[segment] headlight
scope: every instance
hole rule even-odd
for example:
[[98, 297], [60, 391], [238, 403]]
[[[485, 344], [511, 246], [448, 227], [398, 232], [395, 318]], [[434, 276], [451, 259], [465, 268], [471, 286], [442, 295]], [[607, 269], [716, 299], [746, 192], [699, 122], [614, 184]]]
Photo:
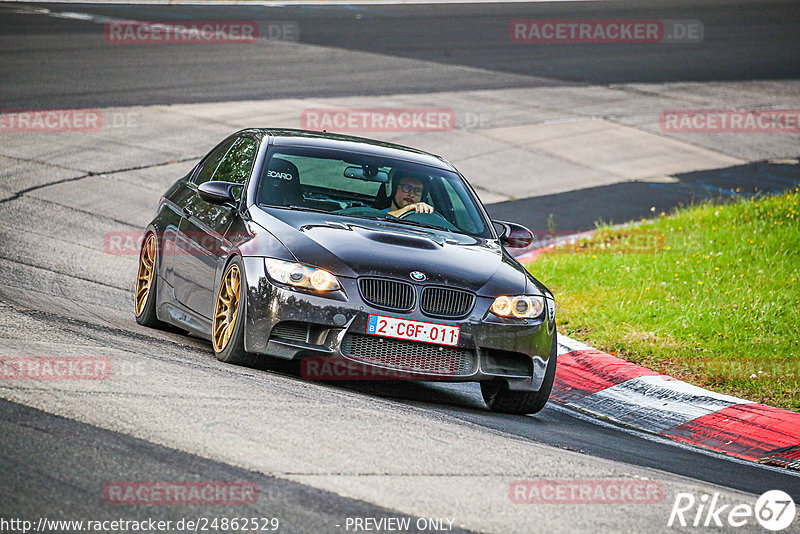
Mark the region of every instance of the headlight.
[[327, 271], [298, 263], [274, 259], [266, 258], [265, 263], [268, 275], [275, 281], [282, 284], [311, 289], [321, 292], [339, 290], [341, 287], [336, 277]]
[[537, 296], [500, 296], [496, 298], [491, 307], [491, 311], [495, 314], [502, 317], [530, 318], [537, 317], [541, 314], [544, 309], [544, 301], [543, 297]]

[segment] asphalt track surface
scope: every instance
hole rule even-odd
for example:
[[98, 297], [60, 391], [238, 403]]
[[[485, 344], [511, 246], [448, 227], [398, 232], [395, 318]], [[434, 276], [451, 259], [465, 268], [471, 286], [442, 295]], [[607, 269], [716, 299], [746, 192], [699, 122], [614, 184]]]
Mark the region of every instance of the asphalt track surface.
[[[653, 82], [710, 82], [748, 80], [794, 80], [800, 77], [800, 56], [797, 52], [800, 29], [800, 2], [766, 0], [689, 2], [591, 2], [324, 6], [192, 6], [0, 3], [0, 63], [2, 67], [0, 106], [5, 110], [148, 105], [264, 99], [431, 93], [439, 91], [630, 84]], [[682, 176], [679, 184], [622, 183], [569, 194], [541, 195], [527, 201], [491, 205], [491, 215], [543, 231], [551, 214], [559, 220], [559, 230], [580, 231], [593, 228], [597, 221], [620, 223], [708, 198], [710, 189], [728, 190], [738, 187], [745, 194], [777, 192], [800, 182], [800, 168], [765, 164], [754, 168], [745, 166]], [[702, 21], [703, 41], [649, 44], [525, 44], [511, 42], [508, 33], [509, 20], [532, 19], [617, 19]], [[108, 45], [103, 36], [103, 21], [114, 20], [255, 20], [263, 36], [285, 23], [297, 28], [283, 40], [263, 40], [252, 46], [217, 44], [194, 46]], [[51, 16], [30, 16], [47, 9]], [[783, 156], [799, 157], [800, 150]]]
[[[4, 109], [202, 102], [286, 96], [323, 96], [425, 92], [440, 90], [627, 82], [796, 78], [800, 75], [797, 36], [800, 32], [800, 5], [793, 2], [707, 2], [702, 9], [687, 3], [658, 3], [398, 6], [230, 7], [201, 7], [34, 5], [60, 11], [95, 13], [110, 17], [162, 20], [172, 18], [287, 20], [300, 24], [300, 42], [355, 52], [381, 53], [356, 66], [350, 54], [323, 52], [293, 58], [291, 51], [210, 47], [112, 49], [102, 45], [102, 26], [86, 21], [12, 13], [21, 6], [0, 4], [1, 71], [0, 100]], [[769, 489], [783, 489], [800, 502], [800, 485], [795, 475], [684, 447], [588, 418], [553, 404], [533, 418], [488, 413], [475, 385], [353, 383], [307, 386], [290, 363], [259, 370], [231, 369], [214, 361], [207, 343], [174, 334], [153, 333], [133, 325], [127, 279], [111, 264], [51, 273], [39, 242], [48, 230], [96, 231], [109, 221], [88, 211], [68, 210], [23, 195], [0, 203], [0, 219], [11, 228], [53, 211], [54, 226], [31, 222], [32, 232], [8, 233], [0, 246], [2, 288], [0, 292], [1, 333], [7, 341], [111, 348], [155, 368], [179, 362], [187, 377], [186, 392], [165, 390], [158, 401], [168, 402], [167, 392], [180, 397], [206, 380], [214, 385], [222, 377], [232, 383], [231, 390], [261, 388], [327, 406], [337, 395], [367, 406], [389, 420], [413, 411], [415, 417], [494, 436], [505, 436], [536, 450], [541, 445], [626, 465], [635, 474], [643, 468], [674, 474], [690, 482], [758, 494]], [[348, 516], [401, 516], [396, 511], [289, 480], [286, 472], [250, 469], [159, 444], [164, 438], [148, 440], [133, 425], [124, 432], [55, 415], [4, 399], [0, 411], [0, 517], [80, 517], [98, 519], [118, 517], [119, 509], [104, 504], [99, 489], [109, 480], [247, 480], [256, 483], [265, 499], [242, 514], [242, 509], [126, 508], [124, 516], [175, 518], [196, 515], [280, 515], [287, 532], [330, 532]], [[663, 45], [662, 49], [616, 45], [523, 49], [493, 35], [505, 35], [508, 19], [577, 16], [589, 18], [660, 18], [704, 20], [706, 35], [704, 44]], [[433, 61], [449, 68], [447, 77], [430, 68], [392, 69], [394, 58]], [[202, 407], [224, 414], [230, 407], [224, 399], [211, 395]], [[47, 45], [28, 46], [28, 35], [48, 36]], [[42, 397], [58, 404], [58, 389], [42, 391]], [[487, 69], [481, 76], [471, 69], [459, 76], [453, 66]], [[553, 201], [574, 206], [575, 197], [563, 196]], [[640, 203], [643, 210], [653, 193], [644, 189]], [[609, 213], [595, 203], [590, 218]], [[493, 207], [513, 215], [520, 205]], [[4, 387], [6, 399], [26, 396]], [[175, 420], [176, 434], [187, 429], [186, 421]], [[190, 450], [203, 451], [204, 444], [197, 441]], [[664, 530], [666, 516], [652, 530]], [[57, 242], [49, 254], [63, 252]], [[366, 458], [377, 451], [359, 450]], [[102, 305], [85, 305], [86, 298]]]
[[[1, 401], [0, 440], [4, 452], [0, 461], [4, 475], [3, 505], [0, 511], [3, 517], [58, 518], [67, 510], [71, 517], [107, 521], [121, 518], [119, 508], [98, 503], [98, 489], [115, 480], [176, 480], [245, 481], [256, 486], [258, 498], [251, 505], [220, 505], [211, 513], [202, 506], [134, 507], [133, 511], [157, 521], [179, 521], [183, 518], [244, 517], [279, 518], [281, 530], [290, 532], [311, 531], [327, 532], [338, 523], [344, 524], [345, 517], [407, 517], [382, 508], [298, 484], [201, 458], [124, 435], [103, 430], [7, 401]], [[82, 469], [90, 464], [93, 469]], [[68, 466], [69, 470], [55, 466]]]
[[[257, 20], [266, 34], [271, 23], [292, 22], [299, 26], [299, 43], [380, 55], [361, 58], [356, 66], [351, 55], [322, 51], [297, 57], [274, 41], [250, 47], [214, 45], [175, 47], [151, 46], [105, 46], [101, 24], [67, 18], [35, 17], [13, 13], [14, 6], [2, 4], [1, 32], [3, 75], [0, 100], [6, 109], [184, 103], [268, 98], [390, 94], [492, 88], [643, 82], [772, 79], [794, 79], [800, 76], [800, 57], [797, 53], [797, 36], [800, 32], [800, 3], [788, 1], [709, 1], [700, 6], [695, 2], [673, 0], [660, 2], [587, 2], [373, 6], [193, 6], [30, 4], [34, 8], [99, 15], [112, 19], [165, 20]], [[508, 37], [509, 20], [538, 18], [637, 19], [701, 20], [705, 32], [702, 43], [618, 44], [514, 44]], [[436, 62], [442, 69], [416, 68], [411, 62], [398, 69], [398, 58]], [[31, 37], [47, 36], [48, 40], [33, 47]], [[474, 68], [459, 72], [454, 66]]]

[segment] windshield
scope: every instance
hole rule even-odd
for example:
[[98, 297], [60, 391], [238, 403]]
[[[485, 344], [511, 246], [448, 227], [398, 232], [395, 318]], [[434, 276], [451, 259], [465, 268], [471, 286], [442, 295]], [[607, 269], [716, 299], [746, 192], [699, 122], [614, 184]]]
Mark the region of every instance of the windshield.
[[403, 161], [325, 149], [286, 147], [275, 147], [270, 152], [259, 183], [257, 204], [264, 206], [321, 211], [344, 216], [385, 219], [480, 237], [491, 237], [491, 233], [476, 199], [459, 175], [449, 171]]

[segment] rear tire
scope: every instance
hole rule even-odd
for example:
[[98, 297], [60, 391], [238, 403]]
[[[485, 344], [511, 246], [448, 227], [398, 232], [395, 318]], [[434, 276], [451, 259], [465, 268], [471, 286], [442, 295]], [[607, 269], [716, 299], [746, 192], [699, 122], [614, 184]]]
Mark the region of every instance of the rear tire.
[[497, 412], [513, 414], [535, 414], [542, 410], [548, 401], [554, 381], [557, 359], [557, 350], [556, 335], [554, 332], [554, 338], [543, 381], [538, 391], [512, 391], [508, 389], [508, 382], [504, 380], [481, 382], [481, 390], [483, 398], [490, 410]]
[[149, 232], [143, 241], [139, 257], [139, 267], [134, 292], [135, 315], [137, 323], [143, 326], [164, 330], [172, 330], [171, 326], [158, 319], [156, 312], [158, 276], [158, 239], [154, 233]]
[[237, 256], [229, 262], [224, 271], [216, 292], [212, 325], [212, 343], [216, 357], [220, 361], [236, 365], [251, 366], [255, 365], [258, 358], [244, 349], [244, 335], [246, 312], [247, 287], [242, 260]]

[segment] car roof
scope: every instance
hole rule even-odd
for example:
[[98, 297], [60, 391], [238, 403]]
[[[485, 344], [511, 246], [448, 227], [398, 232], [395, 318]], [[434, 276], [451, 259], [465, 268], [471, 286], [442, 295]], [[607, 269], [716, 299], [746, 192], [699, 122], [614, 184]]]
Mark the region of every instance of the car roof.
[[334, 133], [282, 128], [281, 129], [265, 128], [258, 129], [261, 134], [271, 136], [271, 142], [276, 146], [310, 147], [355, 152], [402, 160], [454, 171], [454, 167], [442, 157], [420, 150], [392, 143], [371, 139]]

